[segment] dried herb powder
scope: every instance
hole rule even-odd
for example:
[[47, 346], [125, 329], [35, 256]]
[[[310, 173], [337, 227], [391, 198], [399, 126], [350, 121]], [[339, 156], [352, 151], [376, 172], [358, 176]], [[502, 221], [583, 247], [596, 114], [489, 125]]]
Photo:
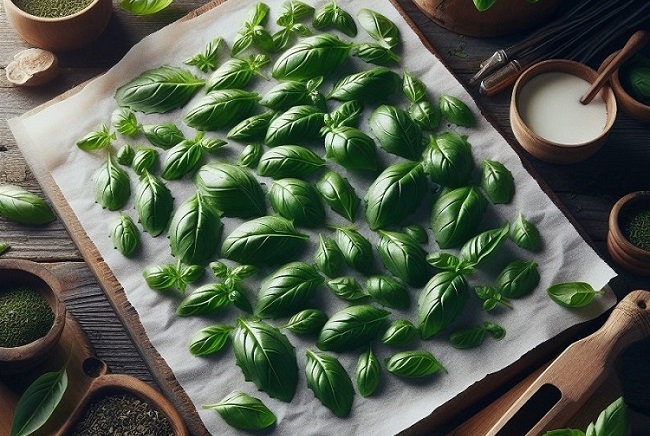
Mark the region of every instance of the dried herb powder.
[[620, 217], [620, 224], [623, 234], [630, 243], [644, 250], [650, 251], [650, 204], [645, 203], [632, 205], [624, 210]]
[[63, 17], [74, 14], [86, 8], [94, 0], [14, 0], [15, 5], [20, 9], [29, 14], [41, 17], [52, 18]]
[[45, 336], [51, 328], [54, 322], [54, 313], [43, 296], [33, 289], [27, 288], [17, 288], [0, 291], [0, 347], [11, 348], [25, 345]]
[[175, 433], [166, 415], [155, 409], [148, 403], [130, 394], [121, 393], [107, 395], [89, 403], [83, 416], [77, 423], [70, 434], [74, 436], [106, 435], [121, 436], [133, 435], [144, 436], [173, 436]]

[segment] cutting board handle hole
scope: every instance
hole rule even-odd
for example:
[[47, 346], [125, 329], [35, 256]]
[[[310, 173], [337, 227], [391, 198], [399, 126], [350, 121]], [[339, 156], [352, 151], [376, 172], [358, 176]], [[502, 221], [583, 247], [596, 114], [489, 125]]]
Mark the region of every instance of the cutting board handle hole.
[[516, 412], [510, 419], [498, 432], [496, 436], [521, 436], [531, 430], [561, 399], [562, 393], [558, 387], [548, 383], [542, 385]]
[[643, 310], [645, 310], [647, 307], [646, 302], [643, 300], [641, 300], [637, 302], [638, 307]]
[[92, 378], [96, 378], [103, 375], [107, 372], [107, 367], [106, 363], [99, 359], [95, 357], [89, 357], [84, 360], [82, 364], [82, 369], [85, 375]]

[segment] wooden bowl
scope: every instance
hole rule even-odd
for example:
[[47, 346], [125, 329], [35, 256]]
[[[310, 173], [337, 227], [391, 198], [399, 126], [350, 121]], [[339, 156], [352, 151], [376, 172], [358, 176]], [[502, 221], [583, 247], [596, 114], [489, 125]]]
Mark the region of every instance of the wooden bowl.
[[650, 251], [645, 250], [631, 243], [625, 236], [621, 228], [621, 215], [629, 208], [635, 205], [646, 205], [650, 210], [650, 191], [637, 191], [626, 195], [616, 202], [609, 214], [607, 244], [608, 250], [614, 261], [630, 272], [643, 276], [650, 276]]
[[[610, 78], [610, 85], [616, 97], [618, 104], [626, 114], [632, 118], [645, 122], [650, 122], [650, 106], [640, 102], [630, 95], [623, 86], [620, 79], [619, 71], [617, 69]], [[599, 69], [599, 71], [605, 68], [605, 67], [618, 52], [617, 50], [604, 60]]]
[[43, 296], [50, 306], [54, 314], [54, 319], [52, 327], [45, 336], [30, 343], [22, 346], [9, 348], [0, 347], [0, 374], [15, 374], [28, 372], [47, 359], [52, 353], [60, 338], [64, 328], [66, 316], [66, 309], [64, 304], [57, 296], [61, 289], [61, 285], [58, 279], [46, 268], [32, 261], [7, 259], [9, 260], [0, 260], [0, 280], [2, 284], [1, 293], [5, 289], [17, 286], [27, 286], [35, 290]]
[[598, 73], [586, 65], [569, 60], [553, 59], [534, 64], [521, 74], [514, 86], [510, 106], [510, 119], [513, 132], [520, 145], [532, 155], [543, 161], [560, 164], [572, 164], [586, 159], [594, 154], [603, 146], [616, 118], [617, 108], [616, 101], [613, 91], [607, 86], [602, 89], [600, 93], [605, 101], [607, 114], [606, 124], [601, 134], [589, 141], [577, 144], [563, 144], [543, 138], [532, 130], [525, 122], [519, 110], [519, 98], [525, 85], [533, 78], [543, 73], [560, 72], [572, 74], [591, 83], [597, 78]]
[[85, 8], [78, 12], [64, 17], [50, 18], [40, 17], [29, 14], [18, 8], [12, 0], [3, 0], [8, 20], [21, 38], [36, 47], [54, 51], [66, 51], [76, 49], [88, 44], [97, 38], [105, 29], [112, 13], [112, 0], [94, 0]]

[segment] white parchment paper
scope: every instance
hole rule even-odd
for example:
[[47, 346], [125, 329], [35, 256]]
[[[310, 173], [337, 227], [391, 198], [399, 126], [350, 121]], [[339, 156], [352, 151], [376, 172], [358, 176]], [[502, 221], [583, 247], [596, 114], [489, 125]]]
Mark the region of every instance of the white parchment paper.
[[[512, 171], [518, 191], [511, 205], [490, 206], [482, 225], [483, 230], [499, 226], [506, 220], [512, 222], [520, 211], [541, 230], [545, 248], [539, 253], [526, 252], [510, 242], [471, 281], [472, 285], [493, 284], [499, 271], [513, 259], [534, 259], [538, 264], [542, 279], [534, 294], [514, 302], [514, 309], [485, 314], [474, 297], [461, 318], [436, 339], [413, 346], [430, 350], [450, 371], [421, 381], [404, 381], [384, 372], [382, 386], [376, 395], [367, 399], [356, 396], [351, 417], [338, 419], [315, 399], [304, 378], [305, 348], [314, 346], [314, 338], [302, 338], [286, 333], [296, 347], [301, 375], [296, 395], [290, 404], [277, 401], [244, 380], [229, 348], [211, 358], [196, 358], [188, 352], [189, 337], [210, 324], [235, 322], [236, 309], [210, 317], [181, 318], [174, 314], [178, 299], [148, 289], [140, 273], [147, 265], [173, 263], [166, 237], [153, 238], [143, 233], [143, 247], [134, 259], [125, 259], [113, 247], [107, 235], [117, 213], [105, 211], [93, 201], [92, 175], [105, 159], [103, 153], [86, 153], [75, 147], [75, 141], [107, 122], [116, 106], [113, 96], [115, 89], [145, 70], [167, 64], [180, 66], [185, 59], [201, 51], [209, 41], [220, 35], [231, 44], [254, 0], [232, 0], [190, 21], [172, 24], [139, 42], [112, 70], [88, 84], [81, 92], [34, 115], [13, 119], [9, 123], [23, 153], [35, 172], [49, 171], [85, 229], [124, 288], [154, 346], [165, 359], [196, 406], [207, 428], [214, 434], [238, 434], [213, 411], [200, 409], [203, 404], [215, 403], [236, 389], [260, 397], [279, 419], [274, 434], [328, 435], [391, 435], [428, 416], [433, 410], [487, 375], [510, 365], [525, 353], [574, 324], [589, 320], [615, 304], [612, 292], [600, 297], [586, 310], [572, 311], [559, 307], [546, 296], [545, 290], [554, 282], [585, 281], [600, 289], [615, 273], [596, 255], [523, 167], [519, 159], [499, 133], [481, 116], [475, 129], [441, 126], [468, 135], [477, 165], [485, 158], [501, 161]], [[356, 16], [356, 11], [364, 6], [382, 13], [398, 24], [403, 39], [400, 66], [423, 79], [434, 102], [440, 94], [456, 95], [468, 103], [477, 116], [480, 112], [468, 94], [442, 63], [423, 47], [419, 39], [389, 2], [364, 0], [340, 0], [336, 3]], [[482, 347], [467, 351], [456, 350], [445, 343], [449, 331], [488, 319], [505, 326], [508, 335], [500, 342], [488, 339]], [[190, 138], [196, 133], [182, 123], [183, 109], [162, 115], [137, 115], [142, 125], [174, 120]], [[189, 197], [195, 189], [190, 179], [167, 183], [175, 195], [175, 207]], [[353, 183], [362, 198], [372, 179], [331, 165]], [[330, 314], [345, 306], [322, 288], [316, 302]], [[232, 142], [211, 159], [235, 160], [244, 145]], [[412, 290], [411, 311], [394, 311], [390, 319], [406, 318], [416, 321], [418, 290]], [[342, 364], [352, 376], [359, 352], [339, 355]], [[368, 67], [356, 59], [349, 61], [341, 75]], [[415, 216], [424, 224], [432, 203], [429, 198]], [[277, 18], [282, 0], [267, 0], [272, 12], [271, 23]], [[258, 79], [252, 87], [262, 94], [275, 83]], [[113, 144], [115, 150], [124, 143], [147, 144], [143, 137], [132, 140], [121, 137]], [[224, 218], [224, 236], [243, 221]], [[397, 350], [377, 345], [375, 351], [381, 360]], [[304, 257], [308, 262], [317, 244], [317, 233], [311, 230], [310, 252]], [[346, 224], [340, 217], [328, 211], [329, 224]], [[375, 243], [377, 240], [364, 224], [360, 224], [359, 230]], [[372, 41], [360, 28], [357, 41]], [[399, 159], [384, 153], [382, 160], [386, 164]], [[253, 300], [258, 282], [250, 282], [250, 296]], [[131, 201], [124, 211], [136, 218]], [[361, 128], [369, 133], [366, 113]], [[331, 80], [321, 87], [325, 93], [331, 88]], [[437, 251], [434, 241], [429, 243], [427, 251]], [[393, 102], [404, 107], [406, 101], [395, 98]], [[224, 138], [225, 131], [207, 135]], [[271, 180], [260, 178], [268, 190]], [[135, 191], [136, 177], [132, 172], [132, 186]], [[322, 5], [324, 0], [313, 1], [314, 6]], [[322, 145], [313, 149], [323, 155]]]

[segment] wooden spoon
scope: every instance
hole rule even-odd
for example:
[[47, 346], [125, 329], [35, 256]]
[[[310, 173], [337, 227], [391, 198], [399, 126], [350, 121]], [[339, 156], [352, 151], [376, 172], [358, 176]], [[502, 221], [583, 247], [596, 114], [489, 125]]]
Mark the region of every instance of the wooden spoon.
[[649, 36], [644, 30], [639, 30], [631, 36], [625, 45], [603, 70], [592, 84], [588, 91], [581, 97], [580, 102], [583, 104], [589, 104], [615, 71], [621, 66], [621, 64], [647, 44]]

